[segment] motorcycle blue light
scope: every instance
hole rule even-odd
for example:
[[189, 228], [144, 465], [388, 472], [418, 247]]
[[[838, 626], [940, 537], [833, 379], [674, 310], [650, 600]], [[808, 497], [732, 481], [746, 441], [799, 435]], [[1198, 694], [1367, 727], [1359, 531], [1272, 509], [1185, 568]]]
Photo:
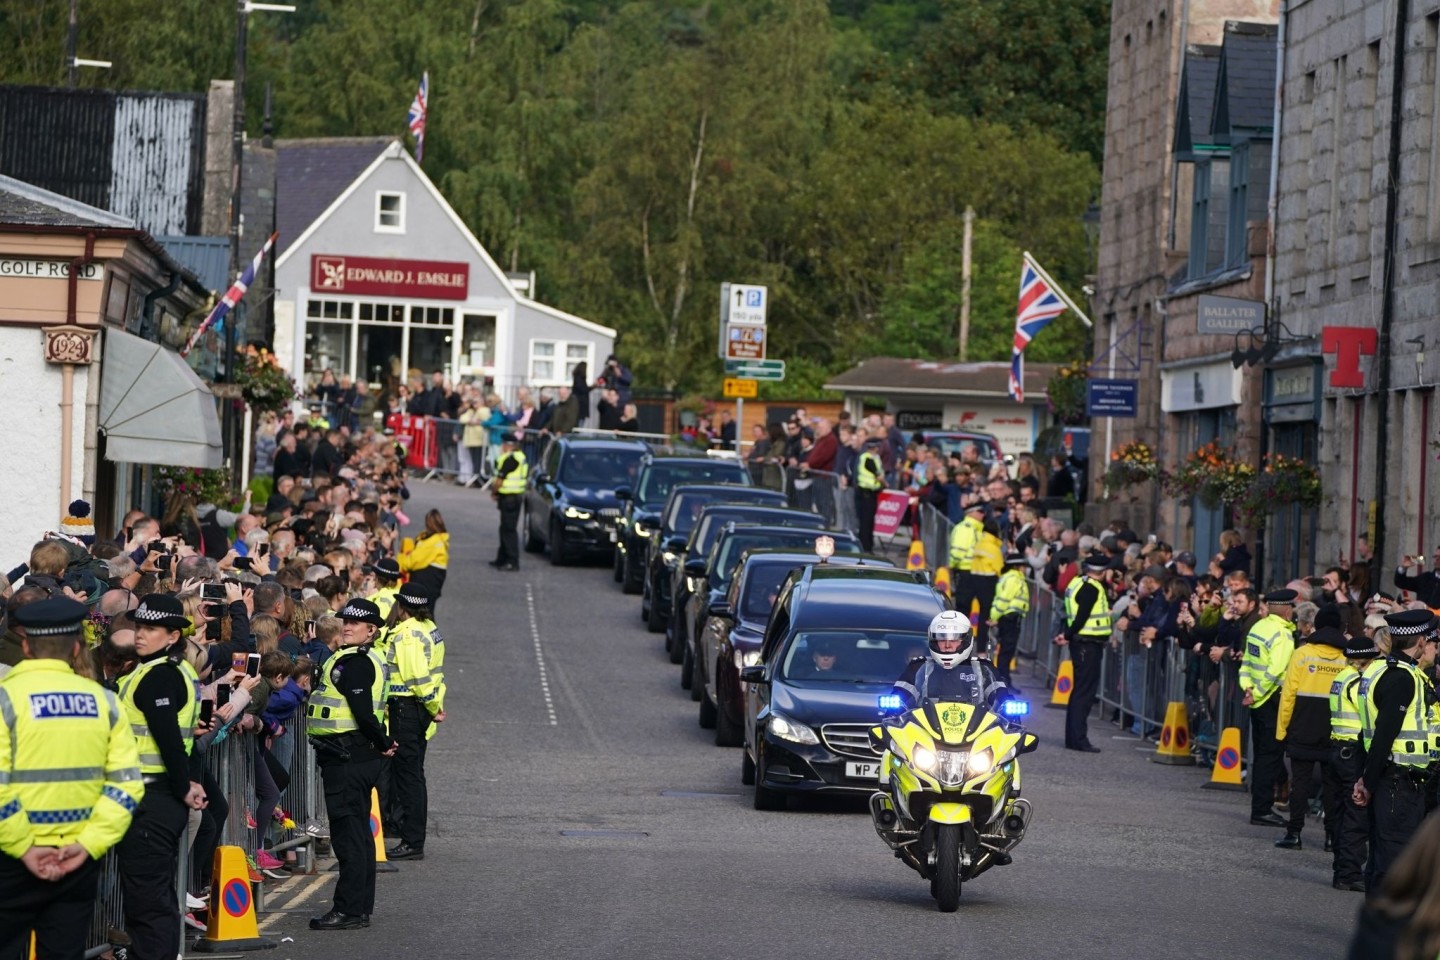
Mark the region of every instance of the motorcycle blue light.
[[1029, 710], [1029, 706], [1028, 702], [1019, 700], [1006, 700], [1000, 707], [1002, 715], [1008, 718], [1019, 718], [1028, 716]]
[[878, 697], [878, 706], [881, 711], [898, 711], [903, 710], [903, 698], [897, 694], [885, 694]]

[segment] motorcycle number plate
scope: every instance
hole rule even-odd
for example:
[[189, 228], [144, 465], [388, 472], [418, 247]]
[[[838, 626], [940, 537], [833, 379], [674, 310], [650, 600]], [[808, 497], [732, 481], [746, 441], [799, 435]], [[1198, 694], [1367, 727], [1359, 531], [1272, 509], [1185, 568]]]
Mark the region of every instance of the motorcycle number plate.
[[874, 780], [878, 778], [880, 770], [880, 762], [847, 762], [845, 766], [846, 776], [850, 778]]

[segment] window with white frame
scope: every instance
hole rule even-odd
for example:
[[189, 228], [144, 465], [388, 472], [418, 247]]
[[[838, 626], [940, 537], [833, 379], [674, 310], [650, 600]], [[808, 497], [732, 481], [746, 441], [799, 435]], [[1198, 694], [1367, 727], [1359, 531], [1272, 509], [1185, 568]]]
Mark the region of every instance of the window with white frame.
[[401, 234], [405, 233], [405, 193], [381, 191], [376, 193], [375, 232]]
[[534, 339], [530, 341], [528, 378], [532, 385], [571, 385], [576, 367], [583, 362], [587, 364], [587, 368], [593, 368], [593, 344], [588, 342], [576, 342]]

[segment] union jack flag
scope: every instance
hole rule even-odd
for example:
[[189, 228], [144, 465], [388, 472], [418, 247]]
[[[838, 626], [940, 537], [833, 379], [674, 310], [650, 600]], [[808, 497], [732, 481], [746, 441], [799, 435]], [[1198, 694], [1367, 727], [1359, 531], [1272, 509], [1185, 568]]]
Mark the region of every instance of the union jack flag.
[[181, 352], [182, 357], [187, 356], [205, 332], [213, 326], [217, 330], [222, 328], [224, 319], [228, 313], [243, 297], [254, 280], [265, 256], [272, 248], [279, 233], [272, 233], [265, 244], [243, 271], [226, 293], [192, 335]]
[[409, 131], [414, 136], [416, 145], [415, 155], [417, 162], [423, 162], [423, 148], [428, 108], [428, 71], [423, 73], [419, 88], [409, 109], [407, 120]]
[[1009, 396], [1019, 402], [1023, 401], [1023, 352], [1036, 335], [1055, 319], [1070, 309], [1074, 309], [1088, 325], [1088, 320], [1073, 304], [1060, 288], [1026, 251], [1023, 259], [1016, 325], [1012, 349], [1012, 361], [1009, 385]]

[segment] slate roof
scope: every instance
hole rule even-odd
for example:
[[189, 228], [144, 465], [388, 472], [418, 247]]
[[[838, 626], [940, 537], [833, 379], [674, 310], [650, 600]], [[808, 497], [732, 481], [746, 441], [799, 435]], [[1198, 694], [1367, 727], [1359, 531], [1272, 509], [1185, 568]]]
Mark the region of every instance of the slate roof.
[[1222, 47], [1210, 45], [1188, 45], [1180, 83], [1175, 140], [1176, 159], [1180, 161], [1195, 160], [1197, 146], [1213, 145], [1215, 141], [1210, 131], [1215, 107], [1216, 88]]
[[1226, 23], [1216, 87], [1216, 107], [1210, 130], [1217, 143], [1232, 143], [1252, 133], [1272, 134], [1275, 100], [1277, 25], [1230, 21]]
[[279, 233], [277, 256], [298, 239], [303, 233], [377, 158], [395, 138], [387, 136], [276, 140], [276, 229]]
[[[968, 363], [879, 357], [863, 361], [855, 367], [831, 378], [823, 388], [850, 393], [871, 393], [881, 395], [894, 392], [962, 396], [992, 396], [1005, 399], [1008, 395], [1010, 367], [1008, 362]], [[1039, 363], [1026, 363], [1024, 388], [1027, 401], [1044, 399], [1046, 387], [1059, 365]]]
[[19, 180], [0, 174], [0, 224], [51, 227], [93, 227], [121, 230], [138, 230], [135, 221], [83, 203]]

